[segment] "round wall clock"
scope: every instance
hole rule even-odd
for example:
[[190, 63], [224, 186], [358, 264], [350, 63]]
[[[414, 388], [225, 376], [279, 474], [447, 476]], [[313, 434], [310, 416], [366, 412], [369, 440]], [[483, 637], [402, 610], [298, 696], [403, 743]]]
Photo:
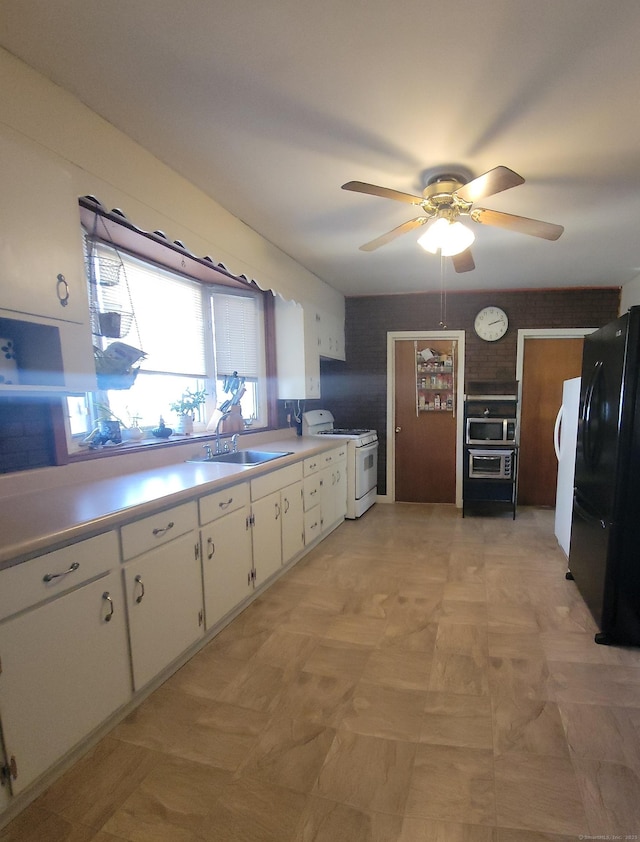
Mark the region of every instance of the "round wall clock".
[[500, 308], [492, 306], [488, 306], [479, 311], [475, 319], [474, 326], [475, 331], [480, 338], [486, 341], [495, 341], [501, 338], [506, 332], [508, 328], [508, 318], [505, 312]]

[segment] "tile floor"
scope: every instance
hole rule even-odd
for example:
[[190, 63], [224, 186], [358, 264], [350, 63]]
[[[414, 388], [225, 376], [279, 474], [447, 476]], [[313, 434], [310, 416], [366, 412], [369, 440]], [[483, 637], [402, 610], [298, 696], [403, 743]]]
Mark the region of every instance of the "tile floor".
[[593, 643], [594, 624], [573, 584], [564, 580], [565, 563], [553, 536], [553, 512], [521, 508], [514, 523], [508, 514], [463, 518], [452, 506], [377, 505], [359, 521], [347, 522], [276, 583], [0, 834], [2, 842], [339, 842], [553, 842], [580, 839], [638, 839], [640, 835], [640, 651], [601, 647]]

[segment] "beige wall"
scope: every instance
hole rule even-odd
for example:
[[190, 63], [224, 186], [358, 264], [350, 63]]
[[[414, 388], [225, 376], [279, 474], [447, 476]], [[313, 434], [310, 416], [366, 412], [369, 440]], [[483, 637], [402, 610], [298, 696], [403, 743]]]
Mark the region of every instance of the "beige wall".
[[0, 48], [0, 121], [35, 141], [48, 150], [56, 164], [70, 172], [79, 195], [93, 194], [108, 208], [118, 207], [137, 225], [146, 230], [163, 230], [172, 240], [179, 239], [197, 256], [209, 255], [214, 261], [223, 263], [232, 273], [243, 274], [257, 281], [262, 288], [271, 288], [286, 298], [309, 304], [341, 318], [344, 314], [344, 297], [298, 264], [140, 146], [86, 107], [78, 100]]
[[621, 288], [620, 309], [620, 314], [625, 313], [631, 306], [640, 305], [640, 275], [639, 275]]

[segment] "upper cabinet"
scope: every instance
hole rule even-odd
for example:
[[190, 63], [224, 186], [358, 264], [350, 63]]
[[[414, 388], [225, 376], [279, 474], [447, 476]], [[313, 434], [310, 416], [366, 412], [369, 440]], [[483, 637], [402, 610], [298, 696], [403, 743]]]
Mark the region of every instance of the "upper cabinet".
[[287, 302], [276, 296], [276, 335], [278, 382], [278, 398], [284, 400], [320, 399], [320, 356], [344, 360], [344, 325], [338, 317], [323, 313], [311, 307], [304, 307], [294, 302]]
[[318, 350], [321, 357], [340, 360], [345, 360], [345, 352], [344, 321], [330, 314], [316, 311], [315, 316]]
[[278, 383], [278, 398], [282, 400], [320, 399], [320, 363], [314, 317], [300, 305], [293, 302], [286, 302], [276, 296], [275, 314], [276, 318], [276, 340]]
[[3, 126], [0, 130], [0, 223], [3, 229], [0, 244], [0, 337], [12, 343], [15, 358], [13, 362], [5, 360], [0, 368], [0, 391], [82, 391], [96, 388], [78, 203], [70, 173], [50, 155], [33, 142]]

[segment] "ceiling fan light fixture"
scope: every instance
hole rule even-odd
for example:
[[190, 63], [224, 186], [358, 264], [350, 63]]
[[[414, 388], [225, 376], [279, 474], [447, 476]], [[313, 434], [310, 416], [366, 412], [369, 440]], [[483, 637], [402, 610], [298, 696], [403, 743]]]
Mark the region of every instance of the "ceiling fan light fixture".
[[426, 232], [417, 240], [421, 247], [434, 255], [440, 249], [442, 256], [451, 256], [459, 254], [469, 248], [475, 239], [474, 232], [458, 221], [453, 222], [441, 217], [428, 227]]

